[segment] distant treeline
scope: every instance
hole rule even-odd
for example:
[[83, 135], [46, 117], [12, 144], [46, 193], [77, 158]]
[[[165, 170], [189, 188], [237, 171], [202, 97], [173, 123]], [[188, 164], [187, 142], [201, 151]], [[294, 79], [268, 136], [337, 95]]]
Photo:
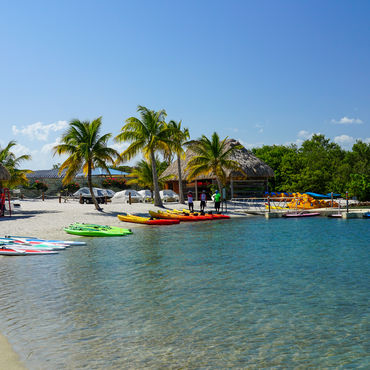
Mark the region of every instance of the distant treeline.
[[360, 200], [370, 200], [370, 144], [358, 140], [353, 146], [351, 151], [344, 150], [337, 144], [332, 142], [323, 135], [314, 135], [311, 139], [304, 141], [300, 148], [295, 145], [286, 146], [282, 145], [264, 146], [252, 149], [253, 153], [268, 164], [275, 171], [275, 178], [269, 182], [271, 191], [302, 192], [310, 191], [324, 194], [330, 192], [340, 193], [344, 195], [347, 190], [350, 197], [356, 197]]

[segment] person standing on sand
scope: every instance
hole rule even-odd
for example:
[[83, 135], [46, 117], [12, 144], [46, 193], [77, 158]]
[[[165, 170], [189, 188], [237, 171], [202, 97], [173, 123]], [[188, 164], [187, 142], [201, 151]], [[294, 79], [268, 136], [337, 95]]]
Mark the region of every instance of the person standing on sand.
[[216, 190], [214, 195], [213, 196], [215, 204], [215, 209], [218, 214], [220, 211], [221, 194], [220, 194], [218, 190]]
[[187, 195], [188, 200], [188, 204], [189, 210], [190, 212], [194, 212], [193, 201], [193, 197], [192, 192], [189, 191]]
[[205, 212], [204, 211], [206, 204], [206, 199], [207, 197], [206, 192], [207, 191], [203, 190], [200, 197], [200, 208], [201, 212]]

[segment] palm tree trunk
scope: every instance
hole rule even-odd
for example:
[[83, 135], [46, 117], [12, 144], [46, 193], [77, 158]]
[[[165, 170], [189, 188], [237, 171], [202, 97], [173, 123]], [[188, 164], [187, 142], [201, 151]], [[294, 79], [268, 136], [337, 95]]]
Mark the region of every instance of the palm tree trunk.
[[217, 186], [218, 184], [218, 189], [220, 193], [221, 195], [222, 193], [222, 186], [221, 181], [218, 176], [216, 176]]
[[182, 175], [181, 170], [181, 166], [180, 157], [181, 156], [177, 155], [178, 169], [178, 174], [179, 192], [179, 196], [180, 202], [181, 204], [185, 204], [185, 202], [183, 190]]
[[98, 203], [95, 197], [93, 190], [92, 183], [91, 169], [91, 165], [89, 162], [88, 167], [88, 176], [87, 174], [88, 185], [92, 198], [92, 200], [95, 206], [96, 210], [100, 211], [102, 210], [98, 204]]
[[155, 155], [153, 150], [150, 151], [151, 159], [153, 178], [154, 194], [154, 205], [163, 208], [163, 205], [160, 196], [159, 191], [158, 176], [156, 166]]

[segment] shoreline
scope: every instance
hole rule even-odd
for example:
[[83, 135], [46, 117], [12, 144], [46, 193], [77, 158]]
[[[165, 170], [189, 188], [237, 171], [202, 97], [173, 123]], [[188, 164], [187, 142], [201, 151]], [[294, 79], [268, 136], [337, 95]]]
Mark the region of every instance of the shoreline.
[[20, 358], [16, 351], [15, 352], [11, 345], [7, 339], [4, 335], [0, 333], [0, 349], [1, 347], [0, 356], [0, 369], [15, 370], [22, 370], [26, 369], [26, 368], [20, 360]]

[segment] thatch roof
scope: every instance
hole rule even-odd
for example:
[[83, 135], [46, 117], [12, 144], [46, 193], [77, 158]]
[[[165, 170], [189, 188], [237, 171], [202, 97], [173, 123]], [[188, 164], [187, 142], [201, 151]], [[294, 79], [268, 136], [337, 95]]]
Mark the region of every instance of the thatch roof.
[[0, 181], [4, 181], [9, 180], [11, 176], [7, 169], [1, 164], [0, 165]]
[[[236, 149], [229, 158], [240, 164], [242, 169], [247, 176], [248, 179], [255, 178], [262, 178], [260, 177], [269, 178], [274, 177], [274, 172], [267, 164], [258, 158], [250, 151], [243, 147], [242, 149]], [[186, 149], [185, 158], [181, 160], [181, 167], [182, 177], [185, 181], [188, 175], [186, 167], [190, 159], [196, 155], [191, 149]], [[172, 180], [178, 180], [178, 170], [177, 159], [162, 173], [161, 177], [172, 175]], [[227, 147], [232, 146], [241, 145], [236, 139], [229, 139], [227, 142]], [[246, 175], [239, 172], [233, 172], [229, 170], [226, 170], [226, 174], [229, 178], [231, 172], [233, 177]], [[216, 178], [212, 173], [208, 175], [202, 175], [197, 177], [197, 179], [205, 179]]]

